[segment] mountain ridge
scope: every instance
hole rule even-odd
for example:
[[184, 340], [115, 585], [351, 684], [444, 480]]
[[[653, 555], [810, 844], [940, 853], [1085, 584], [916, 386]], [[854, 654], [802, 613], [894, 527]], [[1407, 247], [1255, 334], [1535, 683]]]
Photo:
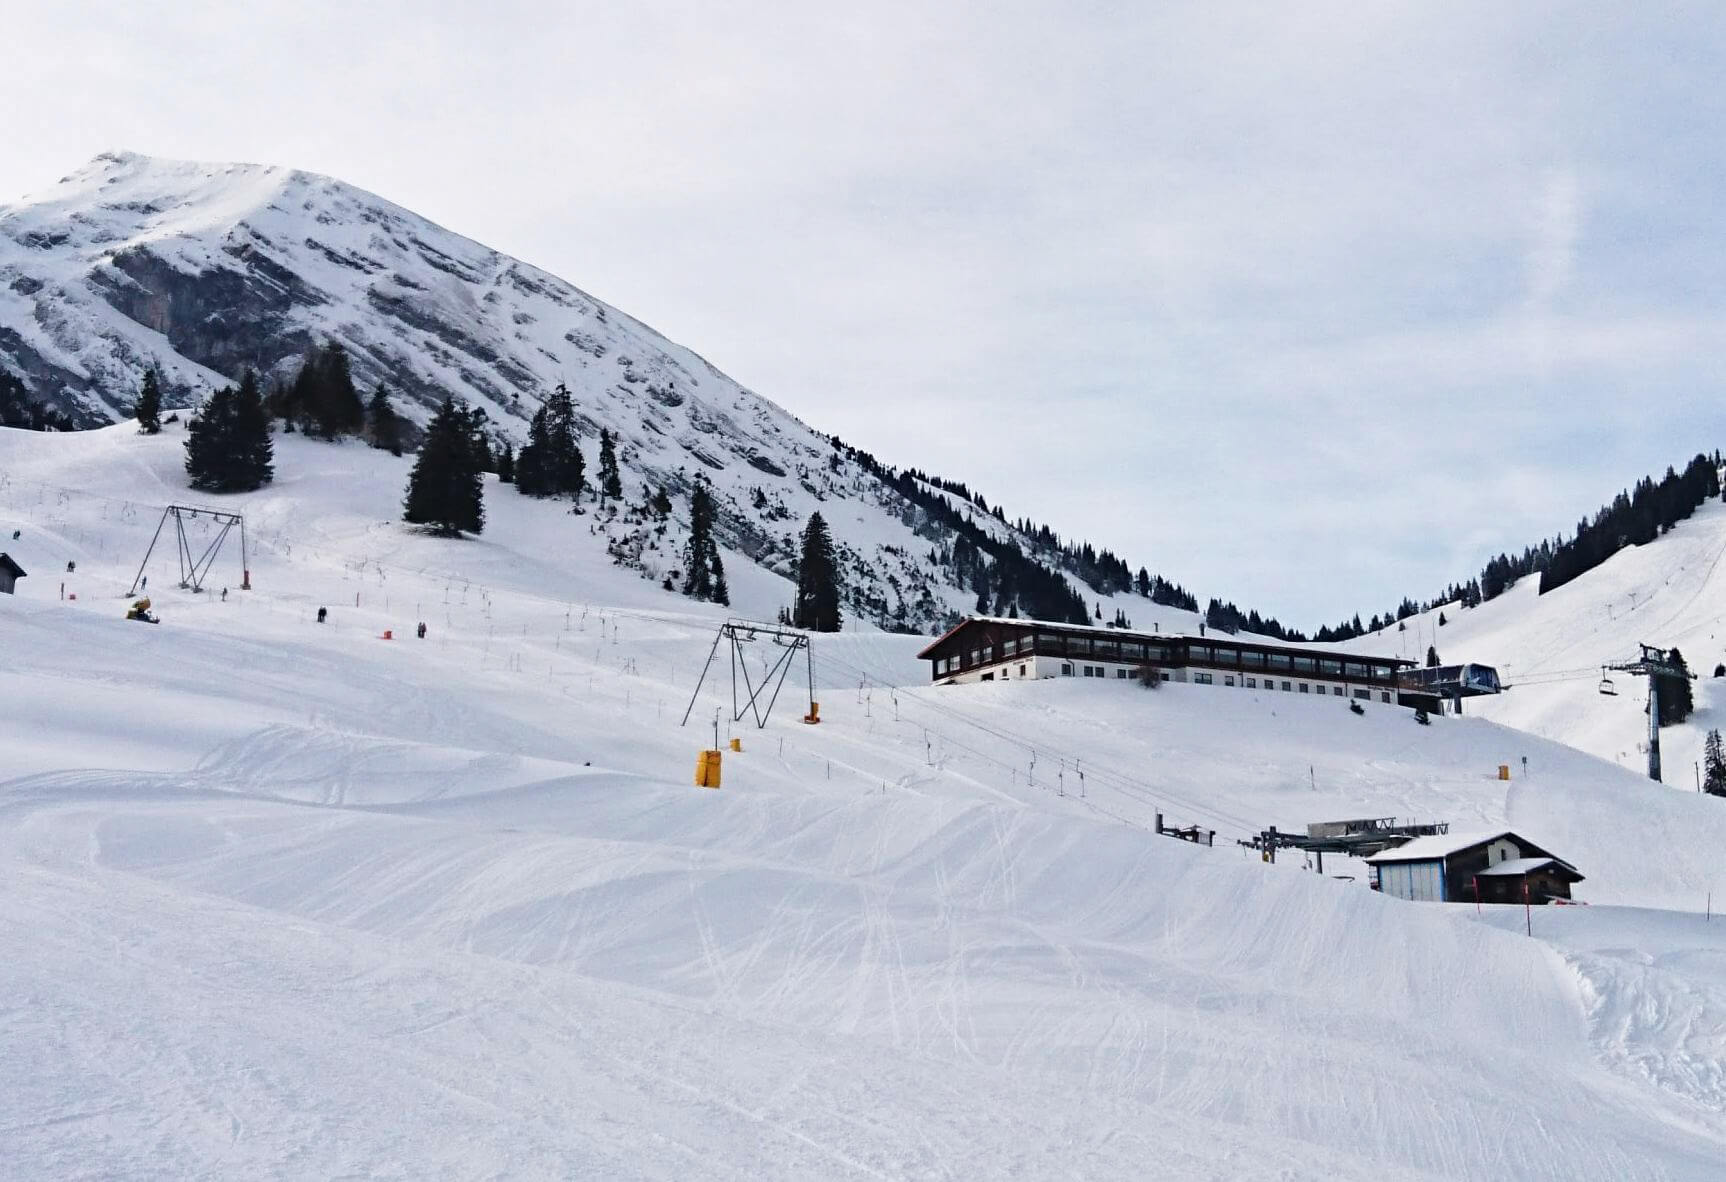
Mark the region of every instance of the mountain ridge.
[[[568, 386], [587, 448], [603, 428], [614, 436], [627, 498], [648, 486], [686, 497], [700, 478], [713, 487], [723, 541], [778, 575], [794, 569], [797, 531], [817, 508], [828, 518], [847, 570], [848, 610], [886, 628], [939, 630], [983, 595], [978, 569], [993, 567], [992, 603], [1018, 595], [1022, 611], [1150, 613], [1152, 605], [1083, 567], [1082, 558], [965, 502], [943, 508], [898, 479], [899, 471], [840, 443], [728, 376], [700, 355], [559, 277], [431, 222], [406, 208], [334, 178], [284, 166], [173, 161], [117, 150], [100, 155], [46, 191], [0, 208], [0, 369], [15, 373], [29, 392], [87, 426], [124, 417], [148, 367], [158, 367], [168, 407], [194, 405], [249, 367], [268, 384], [288, 381], [311, 348], [341, 344], [363, 396], [385, 384], [408, 421], [423, 425], [445, 396], [456, 395], [485, 411], [494, 428], [520, 442], [527, 419], [556, 385]], [[950, 550], [967, 519], [997, 544], [989, 561], [959, 563]], [[1078, 586], [1063, 593], [1030, 566]], [[1008, 566], [1020, 571], [1016, 589], [1000, 585]], [[639, 537], [621, 544], [639, 557]]]

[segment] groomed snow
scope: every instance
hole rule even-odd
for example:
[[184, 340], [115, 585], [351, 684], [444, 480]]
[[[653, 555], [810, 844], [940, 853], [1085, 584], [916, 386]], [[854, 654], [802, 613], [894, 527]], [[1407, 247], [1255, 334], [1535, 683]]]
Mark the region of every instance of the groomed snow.
[[[174, 589], [171, 556], [150, 571], [160, 627], [123, 622], [124, 594], [166, 499], [198, 499], [179, 487], [180, 437], [142, 439], [122, 428], [59, 438], [0, 431], [0, 542], [31, 574], [0, 607], [0, 998], [0, 1078], [9, 1173], [40, 1176], [1504, 1178], [1712, 1179], [1726, 1170], [1718, 975], [1726, 929], [1700, 915], [1723, 834], [1708, 800], [1649, 784], [1631, 771], [1474, 716], [1416, 727], [1406, 713], [1193, 686], [1052, 682], [927, 689], [914, 638], [859, 632], [816, 639], [820, 726], [802, 725], [802, 685], [790, 683], [767, 728], [719, 725], [743, 741], [716, 793], [689, 784], [721, 696], [707, 692], [687, 729], [677, 726], [721, 613], [612, 568], [578, 518], [493, 488], [486, 535], [460, 543], [420, 537], [394, 523], [406, 463], [362, 449], [279, 439], [277, 485], [245, 498], [255, 591], [242, 593], [227, 551], [215, 568], [228, 600]], [[1387, 815], [1517, 831], [1579, 867], [1584, 907], [1524, 912], [1408, 904], [1365, 890], [1358, 865], [1263, 864], [1233, 838], [1317, 820]], [[772, 617], [788, 589], [759, 571], [733, 581], [739, 615]], [[1171, 824], [1217, 827], [1217, 848], [1194, 847], [1147, 830], [1159, 810]]]

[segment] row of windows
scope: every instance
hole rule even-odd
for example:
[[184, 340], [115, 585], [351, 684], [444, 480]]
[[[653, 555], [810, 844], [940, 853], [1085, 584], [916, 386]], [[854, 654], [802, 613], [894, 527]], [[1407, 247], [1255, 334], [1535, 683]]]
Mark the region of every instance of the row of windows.
[[[1083, 677], [1105, 678], [1109, 676], [1108, 670], [1101, 666], [1086, 665], [1081, 667]], [[1114, 673], [1115, 679], [1127, 679], [1132, 675], [1132, 671], [1124, 668], [1117, 668]], [[1073, 664], [1063, 662], [1061, 669], [1061, 676], [1073, 676], [1075, 668]]]
[[1018, 635], [1003, 639], [999, 644], [983, 643], [970, 650], [936, 661], [936, 676], [1033, 653], [1061, 657], [1091, 657], [1104, 660], [1141, 661], [1179, 666], [1187, 664], [1229, 666], [1343, 680], [1389, 682], [1394, 674], [1392, 666], [1359, 661], [1251, 651], [1225, 643], [1200, 642], [1161, 644], [1099, 638], [1052, 635]]
[[[1307, 683], [1284, 680], [1280, 684], [1281, 692], [1315, 693], [1321, 697], [1328, 694], [1341, 697], [1348, 696], [1349, 687]], [[1092, 665], [1075, 666], [1071, 663], [1061, 663], [1060, 676], [1067, 677], [1077, 674], [1087, 678], [1109, 678], [1109, 670], [1102, 666]], [[1249, 689], [1279, 690], [1279, 682], [1270, 678], [1243, 677], [1238, 683]], [[1215, 685], [1215, 674], [1195, 671], [1192, 675], [1193, 684]], [[1371, 691], [1364, 688], [1353, 688], [1353, 697], [1362, 700], [1371, 700]], [[1117, 679], [1129, 679], [1134, 672], [1126, 668], [1116, 668], [1113, 675]], [[1018, 676], [1025, 679], [1031, 676], [1029, 664], [1021, 663], [1018, 667]], [[1223, 682], [1224, 687], [1236, 687], [1237, 676], [1224, 674]], [[1380, 700], [1389, 704], [1393, 698], [1389, 692], [1380, 690]], [[988, 681], [996, 679], [996, 672], [982, 673], [982, 680]], [[1001, 679], [1009, 679], [1012, 675], [1011, 669], [999, 671]], [[1171, 677], [1167, 670], [1160, 673], [1162, 681], [1169, 681]]]

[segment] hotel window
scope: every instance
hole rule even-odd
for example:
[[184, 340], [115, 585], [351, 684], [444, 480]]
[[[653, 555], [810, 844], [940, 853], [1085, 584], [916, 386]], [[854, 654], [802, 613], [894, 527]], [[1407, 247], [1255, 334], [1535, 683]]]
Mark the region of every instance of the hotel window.
[[1391, 702], [1391, 694], [1388, 692], [1381, 692], [1381, 698], [1382, 702], [1387, 704]]
[[1313, 658], [1301, 657], [1296, 657], [1291, 660], [1294, 672], [1313, 673], [1316, 668], [1316, 662]]
[[1363, 689], [1356, 689], [1353, 696], [1357, 699], [1370, 700], [1370, 691]]
[[1232, 675], [1226, 675], [1224, 679], [1224, 683], [1226, 687], [1233, 687], [1236, 683], [1235, 677]]
[[1193, 678], [1195, 684], [1204, 684], [1208, 685], [1214, 683], [1213, 675], [1208, 673], [1194, 673]]
[[1292, 688], [1291, 682], [1285, 680], [1281, 684], [1281, 690], [1284, 692], [1290, 692]]
[[1028, 676], [1028, 666], [1022, 663], [1019, 667], [1019, 675], [1023, 678]]
[[1105, 677], [1105, 670], [1099, 666], [1092, 666], [1091, 668], [1093, 677]]
[[1073, 666], [1069, 663], [1063, 663], [1061, 666], [1061, 675], [1069, 677], [1073, 675]]
[[1245, 688], [1253, 689], [1257, 687], [1257, 682], [1255, 678], [1251, 677], [1247, 677], [1245, 680]]
[[1125, 679], [1131, 676], [1130, 670], [1122, 668], [1116, 670], [1116, 675], [1118, 679]]
[[1304, 693], [1311, 693], [1311, 688], [1308, 683], [1300, 683], [1299, 692]]

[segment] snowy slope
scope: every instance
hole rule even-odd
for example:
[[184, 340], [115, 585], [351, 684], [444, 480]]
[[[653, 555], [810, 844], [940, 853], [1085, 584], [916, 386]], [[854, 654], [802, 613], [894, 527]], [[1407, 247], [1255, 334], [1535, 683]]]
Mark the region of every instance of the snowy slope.
[[1535, 577], [1524, 578], [1498, 598], [1468, 610], [1452, 603], [1406, 621], [1406, 630], [1369, 634], [1346, 647], [1420, 659], [1432, 643], [1446, 662], [1479, 661], [1495, 665], [1512, 690], [1500, 697], [1470, 701], [1465, 708], [1480, 716], [1563, 742], [1639, 772], [1645, 769], [1647, 681], [1625, 674], [1611, 674], [1615, 696], [1599, 693], [1603, 665], [1637, 658], [1640, 643], [1680, 649], [1697, 681], [1692, 684], [1696, 710], [1688, 724], [1662, 730], [1663, 779], [1674, 788], [1694, 792], [1703, 739], [1709, 729], [1726, 727], [1726, 681], [1710, 675], [1726, 654], [1726, 505], [1714, 500], [1650, 545], [1625, 549], [1588, 574], [1542, 597]]
[[[783, 575], [793, 569], [796, 534], [813, 511], [822, 511], [840, 549], [852, 614], [887, 627], [938, 629], [975, 602], [973, 590], [927, 556], [951, 542], [950, 533], [828, 439], [653, 330], [562, 280], [332, 178], [280, 167], [170, 161], [121, 152], [104, 154], [43, 193], [0, 208], [0, 366], [20, 376], [31, 392], [91, 425], [125, 415], [150, 364], [162, 369], [171, 405], [193, 405], [250, 366], [275, 379], [292, 376], [309, 346], [339, 342], [364, 393], [385, 382], [411, 418], [422, 423], [446, 395], [464, 396], [519, 442], [531, 413], [560, 381], [571, 390], [590, 466], [602, 427], [615, 435], [626, 496], [639, 501], [644, 486], [686, 496], [698, 475], [712, 481], [724, 537], [749, 562]], [[1109, 616], [1121, 605], [1138, 624], [1193, 617], [1131, 596], [1103, 597], [1080, 590]], [[643, 576], [656, 583], [673, 563], [649, 554]], [[1013, 530], [984, 515], [982, 525], [999, 536]]]
[[[708, 687], [688, 729], [677, 726], [721, 612], [668, 594], [605, 561], [602, 543], [552, 506], [496, 495], [483, 540], [428, 540], [393, 523], [402, 465], [364, 449], [282, 440], [277, 485], [246, 497], [255, 591], [195, 596], [174, 588], [171, 556], [150, 567], [160, 627], [121, 621], [126, 587], [177, 477], [178, 439], [142, 439], [121, 429], [59, 437], [0, 431], [0, 537], [31, 574], [1, 606], [0, 993], [12, 1000], [0, 1049], [10, 1170], [24, 1176], [992, 1177], [1709, 1179], [1726, 1167], [1717, 1035], [1719, 946], [1698, 913], [1724, 832], [1688, 797], [1576, 751], [1473, 717], [1417, 728], [1405, 713], [1206, 689], [1053, 682], [927, 689], [913, 638], [858, 631], [816, 640], [820, 727], [803, 726], [795, 681], [766, 729], [719, 724], [743, 740], [717, 793], [691, 788], [690, 771], [729, 686]], [[1590, 907], [1535, 916], [1532, 941], [1503, 916], [1389, 900], [1287, 858], [1270, 868], [1229, 840], [1270, 824], [1386, 814], [1522, 827], [1581, 866]], [[1147, 832], [1154, 813], [1220, 829], [1215, 850]], [[736, 589], [742, 614], [775, 607], [784, 591], [765, 575]], [[1662, 816], [1655, 871], [1625, 832]], [[1524, 754], [1533, 774], [1506, 787], [1492, 773]], [[237, 586], [237, 562], [224, 551], [214, 582]]]

